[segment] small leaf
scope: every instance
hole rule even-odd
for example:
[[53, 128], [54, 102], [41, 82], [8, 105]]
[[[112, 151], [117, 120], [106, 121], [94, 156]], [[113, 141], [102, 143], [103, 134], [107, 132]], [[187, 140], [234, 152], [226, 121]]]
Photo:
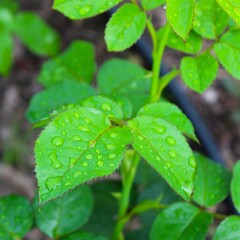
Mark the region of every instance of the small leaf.
[[113, 15], [107, 25], [105, 32], [105, 40], [107, 44], [108, 51], [122, 51], [130, 47], [139, 39], [143, 32], [145, 27], [147, 18], [145, 13], [140, 8], [133, 4], [127, 3], [120, 7]]
[[195, 135], [193, 126], [189, 119], [184, 114], [177, 106], [168, 102], [166, 102], [160, 101], [162, 102], [158, 102], [146, 105], [138, 111], [138, 116], [151, 116], [164, 119], [165, 120], [174, 125], [182, 132], [192, 139], [196, 141], [198, 141]]
[[240, 214], [240, 184], [239, 186], [240, 180], [240, 161], [238, 161], [234, 167], [233, 172], [233, 177], [231, 183], [231, 193], [233, 202], [235, 207]]
[[166, 3], [166, 0], [141, 0], [142, 7], [146, 10], [151, 10], [160, 6]]
[[194, 153], [197, 165], [196, 174], [194, 182], [194, 189], [193, 200], [202, 206], [206, 207], [210, 207], [215, 205], [223, 200], [228, 196], [230, 188], [230, 182], [231, 176], [229, 172], [224, 168], [218, 164], [215, 163], [206, 157], [200, 154]]
[[217, 75], [218, 69], [218, 63], [214, 57], [209, 53], [205, 53], [203, 54], [198, 56], [194, 58], [195, 57], [184, 57], [181, 61], [181, 73], [184, 83], [190, 88], [195, 91], [199, 93], [203, 93], [212, 83], [215, 79]]
[[213, 240], [236, 240], [240, 239], [240, 217], [236, 216], [231, 216], [222, 221], [221, 223], [218, 227], [216, 232], [213, 238]]
[[74, 41], [67, 50], [55, 58], [50, 60], [45, 63], [42, 68], [38, 77], [39, 82], [46, 87], [50, 87], [52, 85], [65, 80], [74, 80], [76, 81], [90, 83], [93, 79], [94, 72], [96, 67], [95, 61], [94, 50], [93, 45], [87, 42], [83, 41]]
[[95, 178], [109, 175], [117, 169], [123, 157], [125, 146], [131, 142], [131, 136], [130, 132], [127, 128], [113, 127], [107, 117], [101, 112], [95, 109], [89, 108], [77, 107], [59, 114], [42, 132], [35, 145], [36, 169], [39, 188], [40, 203], [44, 202], [57, 197], [82, 183]]
[[[0, 8], [0, 29], [1, 35], [8, 34], [12, 34], [13, 27], [14, 23], [15, 20], [14, 15], [11, 11], [11, 10], [4, 8]], [[0, 3], [1, 5], [1, 1]]]
[[99, 96], [93, 96], [89, 98], [88, 98], [81, 102], [81, 106], [93, 108], [95, 108], [103, 112], [108, 118], [117, 119], [123, 119], [123, 113], [119, 105], [110, 99], [105, 97]]
[[239, 27], [240, 27], [240, 5], [239, 1], [233, 0], [217, 0], [217, 2], [231, 18], [236, 22]]
[[27, 119], [32, 123], [36, 123], [45, 118], [49, 116], [53, 110], [57, 110], [63, 106], [67, 105], [71, 103], [75, 103], [86, 98], [95, 94], [95, 90], [90, 86], [86, 84], [73, 81], [65, 81], [55, 85], [46, 90], [44, 90], [34, 95], [27, 110], [26, 115]]
[[52, 238], [57, 239], [63, 235], [67, 235], [85, 224], [88, 220], [91, 214], [93, 207], [93, 197], [91, 192], [88, 186], [82, 186], [79, 188], [75, 189], [61, 197], [45, 204], [39, 207], [37, 197], [35, 197], [34, 205], [35, 211], [36, 223], [39, 228], [47, 235]]
[[15, 239], [24, 237], [27, 232], [28, 232], [32, 225], [33, 216], [32, 211], [32, 207], [28, 200], [21, 196], [13, 195], [7, 195], [9, 196], [4, 196], [0, 197], [0, 217], [1, 221], [0, 226], [0, 239], [5, 240], [5, 239], [10, 240], [15, 240]]
[[61, 239], [64, 240], [108, 240], [108, 239], [102, 236], [93, 234], [88, 232], [84, 232], [80, 231], [82, 232], [78, 232], [64, 238]]
[[228, 16], [221, 8], [216, 2], [215, 0], [199, 0], [196, 2], [195, 9], [195, 15], [193, 25], [193, 29], [200, 35], [205, 38], [210, 39], [216, 39], [224, 30], [227, 27], [228, 23]]
[[59, 11], [65, 15], [66, 16], [72, 19], [82, 19], [92, 17], [108, 10], [116, 5], [122, 1], [120, 0], [110, 0], [112, 1], [106, 0], [97, 0], [99, 1], [93, 0], [54, 0], [54, 4], [53, 7], [54, 9]]
[[166, 121], [162, 119], [148, 116], [140, 116], [128, 122], [129, 126], [133, 132], [133, 147], [168, 183], [181, 197], [188, 201], [190, 199], [193, 189], [193, 183], [196, 165], [192, 152], [185, 139], [178, 130], [177, 128]]
[[220, 39], [219, 43], [215, 43], [214, 46], [214, 50], [216, 54], [218, 59], [223, 66], [228, 72], [230, 74], [235, 77], [235, 78], [240, 79], [240, 48], [239, 44], [240, 38], [240, 34], [239, 30], [232, 30], [234, 31], [229, 31], [224, 34]]
[[200, 210], [194, 206], [186, 203], [175, 203], [160, 213], [156, 219], [153, 225], [150, 235], [150, 240], [168, 239], [175, 240], [184, 240], [188, 239], [195, 240], [205, 240], [207, 234], [208, 228], [212, 221], [212, 216], [209, 214]]
[[57, 54], [59, 50], [60, 46], [60, 38], [57, 32], [43, 21], [39, 16], [30, 12], [22, 12], [16, 16], [14, 29], [17, 35], [24, 44], [34, 53], [41, 56], [52, 56]]
[[175, 32], [183, 39], [186, 40], [192, 26], [194, 10], [194, 0], [183, 0], [179, 1], [173, 0], [167, 0], [167, 4], [166, 13], [167, 19], [170, 24]]

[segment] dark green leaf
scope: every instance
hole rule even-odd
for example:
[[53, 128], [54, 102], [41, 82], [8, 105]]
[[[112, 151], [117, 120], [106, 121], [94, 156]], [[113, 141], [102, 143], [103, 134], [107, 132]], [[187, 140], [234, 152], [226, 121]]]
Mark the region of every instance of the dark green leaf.
[[196, 141], [197, 141], [192, 124], [188, 118], [184, 114], [177, 106], [171, 103], [160, 101], [162, 102], [158, 102], [146, 105], [138, 111], [138, 116], [151, 116], [164, 119], [165, 120], [174, 125], [187, 136]]
[[213, 239], [214, 240], [236, 240], [240, 239], [240, 217], [236, 216], [231, 216], [222, 221], [221, 223], [218, 227]]
[[186, 40], [192, 26], [194, 11], [194, 0], [183, 0], [179, 1], [173, 0], [168, 0], [167, 2], [167, 6], [166, 13], [167, 19], [170, 24], [175, 32], [183, 39]]
[[2, 196], [0, 199], [0, 239], [3, 240], [15, 240], [15, 239], [24, 237], [25, 235], [29, 230], [32, 225], [33, 216], [32, 211], [32, 207], [28, 200], [21, 196], [11, 195], [7, 195], [9, 196]]
[[141, 9], [135, 5], [130, 3], [127, 3], [120, 7], [113, 15], [107, 25], [105, 33], [105, 40], [107, 44], [108, 51], [122, 51], [130, 47], [139, 39], [143, 32], [145, 27], [147, 18], [145, 12], [141, 11]]
[[19, 9], [19, 2], [16, 0], [0, 0], [0, 8], [3, 9], [7, 9], [11, 11], [12, 13], [16, 13]]
[[190, 88], [195, 91], [199, 93], [203, 93], [212, 83], [215, 79], [217, 75], [218, 69], [218, 63], [214, 57], [209, 53], [205, 53], [203, 54], [198, 56], [194, 58], [195, 57], [184, 57], [181, 61], [181, 75], [185, 84]]
[[193, 200], [202, 206], [206, 207], [210, 207], [215, 205], [223, 200], [228, 196], [230, 188], [230, 182], [231, 176], [229, 172], [224, 168], [218, 164], [215, 163], [206, 157], [200, 154], [195, 153], [195, 157], [197, 165], [196, 174], [194, 182], [194, 189]]
[[88, 18], [97, 15], [106, 11], [118, 4], [122, 0], [110, 0], [112, 1], [106, 0], [58, 0], [54, 0], [54, 3], [53, 8], [59, 11], [65, 15], [66, 16], [72, 19], [79, 19]]
[[166, 3], [166, 0], [141, 0], [142, 7], [146, 10], [150, 10], [158, 7]]
[[86, 223], [89, 218], [93, 208], [93, 197], [91, 192], [88, 186], [82, 186], [69, 192], [63, 196], [45, 204], [39, 207], [38, 201], [36, 196], [34, 205], [35, 209], [36, 225], [46, 234], [52, 238], [59, 238], [60, 236], [67, 235]]
[[207, 233], [208, 228], [212, 220], [212, 216], [209, 214], [200, 210], [194, 206], [186, 203], [175, 203], [168, 208], [161, 212], [156, 219], [153, 225], [150, 235], [150, 240], [168, 239], [175, 240], [184, 240], [188, 239], [195, 240], [205, 240]]
[[14, 29], [17, 35], [24, 44], [34, 53], [41, 56], [52, 56], [58, 53], [60, 46], [60, 39], [58, 33], [52, 28], [48, 25], [37, 15], [33, 13], [29, 12], [22, 12], [16, 16]]
[[227, 27], [228, 23], [228, 16], [216, 2], [215, 0], [199, 0], [196, 2], [195, 9], [195, 15], [193, 25], [194, 30], [200, 35], [205, 38], [212, 39], [216, 39], [224, 30]]
[[108, 239], [104, 237], [99, 235], [91, 234], [93, 233], [84, 232], [80, 231], [82, 232], [78, 232], [71, 235], [67, 237], [61, 239], [64, 240], [106, 240]]
[[234, 167], [233, 172], [233, 177], [231, 183], [231, 193], [233, 202], [236, 209], [240, 212], [240, 161], [238, 161]]
[[177, 128], [166, 121], [162, 119], [148, 116], [140, 116], [128, 122], [129, 126], [133, 132], [133, 146], [136, 151], [159, 173], [180, 196], [186, 200], [190, 199], [193, 189], [193, 181], [195, 173], [196, 164], [192, 152], [185, 139], [178, 130]]
[[53, 110], [57, 110], [61, 107], [68, 104], [77, 102], [95, 94], [94, 89], [90, 86], [86, 84], [73, 81], [65, 81], [55, 85], [46, 90], [34, 95], [27, 110], [26, 115], [27, 119], [32, 123], [40, 122], [38, 121], [49, 116]]
[[44, 64], [38, 77], [38, 81], [46, 87], [48, 87], [59, 82], [66, 80], [73, 80], [81, 82], [85, 82], [90, 83], [93, 79], [94, 72], [96, 67], [95, 61], [94, 50], [93, 45], [87, 42], [83, 41], [74, 41], [71, 45], [67, 50], [53, 59], [48, 61]]
[[101, 112], [95, 109], [79, 107], [71, 109], [59, 114], [42, 132], [35, 145], [36, 169], [39, 188], [40, 201], [41, 203], [51, 199], [57, 197], [84, 182], [99, 177], [109, 175], [117, 169], [123, 157], [125, 146], [131, 142], [131, 136], [130, 132], [127, 128], [113, 127], [107, 117]]

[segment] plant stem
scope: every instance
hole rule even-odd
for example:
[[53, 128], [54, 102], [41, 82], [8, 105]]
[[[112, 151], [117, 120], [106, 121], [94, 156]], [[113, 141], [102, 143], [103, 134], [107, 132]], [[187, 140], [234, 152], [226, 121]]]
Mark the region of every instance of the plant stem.
[[123, 240], [124, 238], [122, 233], [125, 223], [124, 217], [126, 214], [129, 206], [131, 189], [137, 168], [140, 158], [140, 156], [133, 150], [129, 150], [125, 153], [125, 157], [124, 159], [121, 167], [122, 181], [123, 188], [120, 200], [120, 205], [119, 209], [117, 222], [113, 233], [112, 240]]

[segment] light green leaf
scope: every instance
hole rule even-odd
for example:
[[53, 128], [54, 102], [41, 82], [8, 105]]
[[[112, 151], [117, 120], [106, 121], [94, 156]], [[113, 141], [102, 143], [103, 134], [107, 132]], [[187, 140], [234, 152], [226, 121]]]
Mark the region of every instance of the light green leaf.
[[195, 15], [193, 25], [193, 29], [200, 35], [205, 38], [210, 39], [216, 39], [224, 30], [227, 27], [228, 23], [228, 16], [216, 2], [216, 0], [199, 0], [196, 2], [195, 9]]
[[193, 190], [193, 183], [196, 165], [192, 152], [186, 141], [177, 128], [166, 121], [162, 119], [148, 116], [140, 116], [128, 122], [129, 126], [133, 132], [133, 146], [136, 151], [155, 169], [182, 198], [189, 201]]
[[131, 142], [131, 136], [130, 131], [126, 128], [115, 127], [111, 126], [110, 120], [101, 112], [95, 109], [79, 107], [71, 109], [59, 114], [44, 130], [38, 139], [35, 146], [36, 170], [39, 188], [40, 203], [47, 201], [53, 198], [57, 197], [82, 183], [95, 178], [108, 175], [114, 172], [118, 167], [123, 157], [125, 146]]
[[122, 1], [120, 0], [110, 0], [112, 1], [106, 0], [97, 0], [99, 1], [93, 0], [54, 0], [54, 4], [53, 7], [54, 9], [59, 11], [65, 15], [66, 16], [72, 19], [82, 19], [91, 17], [99, 14], [104, 12], [108, 10], [116, 5]]
[[60, 38], [57, 32], [43, 21], [39, 16], [33, 13], [29, 12], [22, 12], [16, 16], [14, 30], [17, 35], [24, 44], [29, 49], [34, 53], [41, 56], [51, 56], [55, 55], [59, 52], [60, 46]]
[[215, 205], [223, 200], [228, 196], [230, 188], [230, 182], [231, 176], [229, 172], [224, 168], [218, 164], [215, 163], [206, 157], [200, 154], [194, 153], [197, 165], [196, 175], [194, 182], [194, 189], [193, 200], [202, 206], [206, 207], [210, 207]]
[[64, 238], [61, 239], [64, 240], [108, 240], [108, 239], [102, 236], [93, 234], [88, 232], [84, 232], [80, 231], [82, 232], [78, 232]]
[[73, 81], [65, 81], [55, 85], [46, 90], [44, 90], [34, 95], [27, 110], [26, 114], [25, 114], [27, 118], [31, 123], [35, 123], [49, 116], [53, 110], [58, 110], [62, 107], [72, 103], [76, 103], [86, 98], [95, 94], [95, 90], [90, 86], [86, 84]]
[[171, 103], [162, 101], [160, 102], [152, 103], [144, 106], [144, 107], [139, 110], [138, 115], [139, 116], [151, 116], [164, 119], [165, 120], [174, 125], [182, 132], [192, 139], [196, 141], [198, 141], [195, 135], [193, 126], [189, 119], [184, 114], [177, 106]]
[[218, 59], [223, 66], [227, 71], [227, 72], [233, 76], [238, 79], [240, 79], [240, 47], [239, 43], [240, 39], [240, 34], [239, 30], [232, 30], [234, 31], [229, 31], [224, 34], [220, 39], [219, 43], [214, 44], [214, 50], [216, 54]]
[[93, 45], [87, 42], [83, 41], [74, 41], [67, 50], [55, 58], [50, 60], [45, 63], [42, 68], [38, 77], [38, 81], [46, 87], [48, 87], [59, 82], [66, 80], [71, 80], [90, 83], [93, 79], [94, 72], [96, 67], [95, 61], [95, 57]]
[[0, 220], [1, 218], [0, 227], [0, 239], [3, 240], [15, 240], [15, 239], [24, 237], [25, 235], [30, 229], [32, 225], [33, 216], [32, 211], [32, 207], [30, 203], [29, 203], [27, 199], [21, 196], [13, 195], [6, 195], [8, 196], [4, 196], [0, 197]]
[[198, 56], [194, 58], [195, 57], [184, 57], [181, 61], [181, 75], [184, 82], [189, 88], [199, 93], [203, 93], [212, 83], [215, 79], [217, 75], [218, 69], [218, 63], [214, 57], [209, 53], [205, 53], [203, 54]]
[[160, 213], [156, 219], [153, 225], [150, 235], [150, 240], [168, 239], [175, 240], [184, 240], [188, 239], [195, 240], [205, 240], [207, 234], [208, 228], [212, 221], [212, 217], [209, 213], [204, 212], [192, 205], [185, 203], [175, 203]]
[[11, 34], [13, 29], [14, 22], [15, 18], [14, 20], [14, 15], [9, 9], [1, 8], [0, 9], [0, 29], [1, 35], [3, 34], [7, 34], [7, 33]]
[[221, 223], [218, 227], [216, 232], [213, 238], [213, 240], [236, 240], [240, 239], [240, 217], [236, 216], [231, 216], [222, 221]]
[[240, 2], [235, 0], [217, 0], [217, 2], [231, 18], [236, 22], [239, 27], [240, 25]]
[[79, 188], [77, 188], [61, 197], [54, 200], [55, 201], [48, 202], [42, 206], [39, 206], [37, 197], [35, 197], [34, 205], [36, 222], [37, 226], [47, 235], [52, 238], [57, 239], [63, 235], [67, 235], [72, 232], [76, 230], [87, 222], [92, 212], [93, 206], [93, 197], [90, 188], [87, 186], [82, 186]]
[[80, 104], [85, 107], [95, 108], [101, 111], [109, 118], [115, 119], [119, 119], [119, 120], [123, 119], [123, 113], [119, 105], [110, 99], [105, 97], [99, 96], [93, 96], [91, 97], [86, 99]]
[[151, 82], [147, 74], [147, 70], [138, 65], [126, 60], [120, 59], [113, 59], [104, 63], [101, 67], [98, 74], [97, 80], [98, 84], [99, 92], [105, 94], [122, 94], [131, 95], [135, 93], [145, 93], [149, 91]]
[[240, 214], [240, 161], [238, 161], [234, 167], [233, 172], [233, 177], [231, 183], [231, 193], [233, 202], [235, 207]]
[[108, 51], [122, 51], [130, 47], [139, 39], [143, 32], [145, 27], [147, 18], [145, 12], [141, 11], [141, 9], [135, 5], [130, 3], [127, 3], [120, 7], [113, 15], [107, 25], [105, 32], [105, 40], [107, 44]]
[[158, 7], [166, 3], [166, 0], [141, 0], [142, 7], [146, 10], [150, 10]]
[[166, 13], [167, 19], [170, 24], [175, 32], [183, 39], [186, 40], [192, 26], [194, 11], [194, 0], [183, 0], [179, 1], [173, 0], [167, 0], [167, 6]]

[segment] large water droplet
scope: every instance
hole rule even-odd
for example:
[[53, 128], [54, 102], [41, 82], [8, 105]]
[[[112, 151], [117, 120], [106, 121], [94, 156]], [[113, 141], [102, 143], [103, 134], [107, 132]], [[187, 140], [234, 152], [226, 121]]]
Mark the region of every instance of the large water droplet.
[[98, 161], [97, 164], [100, 168], [101, 167], [104, 165], [104, 162], [102, 161]]
[[85, 132], [89, 132], [89, 128], [85, 126], [79, 125], [78, 124], [78, 128], [77, 126], [78, 130]]
[[81, 174], [81, 172], [77, 171], [78, 172], [74, 173], [73, 177], [74, 175], [74, 179], [75, 178], [79, 177]]
[[110, 136], [113, 140], [114, 139], [117, 137], [117, 133], [112, 132], [111, 134], [110, 132]]
[[162, 134], [166, 131], [166, 127], [162, 126], [158, 126], [156, 129], [157, 132], [161, 134]]
[[87, 15], [85, 14], [89, 13], [92, 8], [92, 6], [91, 5], [87, 5], [83, 7], [82, 6], [79, 10], [79, 13], [82, 15]]
[[116, 148], [115, 145], [109, 144], [105, 146], [107, 147], [106, 148], [109, 150], [114, 150]]
[[79, 136], [74, 136], [71, 138], [75, 141], [81, 141], [81, 137]]
[[85, 157], [86, 160], [92, 160], [93, 158], [93, 156], [91, 154], [87, 154]]
[[63, 185], [66, 187], [70, 186], [72, 184], [69, 182], [67, 182]]
[[69, 166], [68, 164], [69, 169], [73, 168], [76, 164], [78, 160], [77, 158], [70, 158], [69, 161]]
[[168, 136], [166, 139], [167, 143], [171, 146], [174, 146], [176, 143], [175, 137], [174, 139], [172, 136]]
[[50, 191], [55, 189], [60, 186], [61, 181], [62, 177], [60, 176], [56, 176], [58, 177], [51, 177], [47, 178], [46, 183], [45, 181], [46, 188]]
[[116, 156], [116, 154], [112, 153], [113, 154], [109, 154], [108, 158], [110, 159], [114, 159]]
[[101, 109], [107, 111], [111, 111], [112, 110], [111, 106], [107, 103], [105, 103], [101, 105]]
[[62, 135], [65, 136], [66, 135], [66, 131], [62, 131]]
[[89, 165], [88, 162], [83, 162], [82, 165], [83, 167], [87, 167]]
[[49, 154], [49, 158], [51, 162], [51, 166], [56, 169], [58, 169], [62, 167], [62, 164], [57, 160], [57, 156], [55, 152]]
[[61, 147], [63, 145], [64, 141], [64, 139], [60, 137], [54, 137], [52, 141], [53, 145], [59, 147]]
[[188, 162], [191, 167], [196, 168], [196, 162], [194, 157], [192, 155], [190, 158], [189, 156]]
[[170, 150], [169, 152], [168, 150], [168, 154], [171, 158], [175, 158], [177, 154], [176, 153], [174, 150]]

